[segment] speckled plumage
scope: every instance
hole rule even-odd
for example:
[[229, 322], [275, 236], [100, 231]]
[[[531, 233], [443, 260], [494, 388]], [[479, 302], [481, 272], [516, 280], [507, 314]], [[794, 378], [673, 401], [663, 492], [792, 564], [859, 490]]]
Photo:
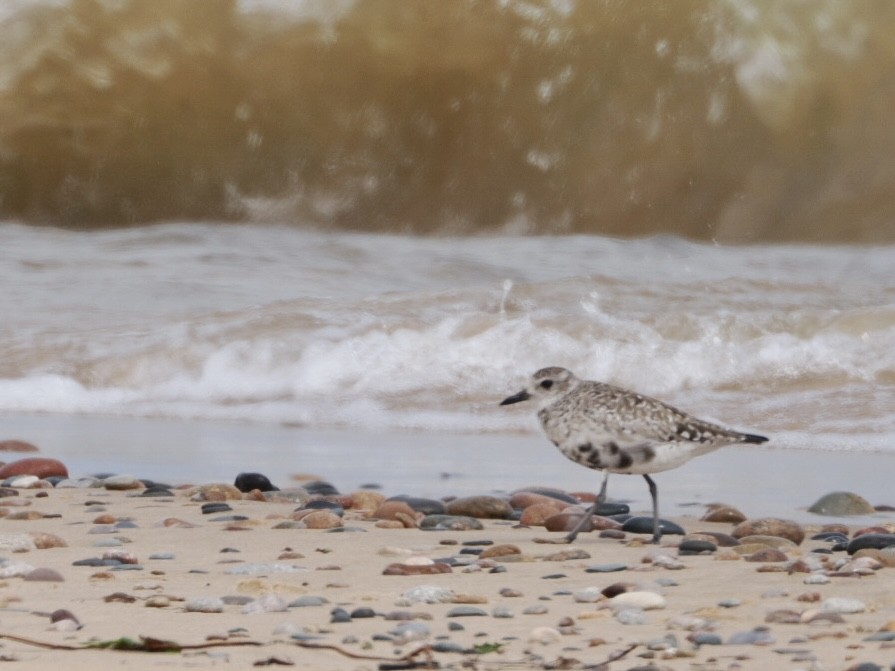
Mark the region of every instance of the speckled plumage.
[[[600, 382], [581, 380], [564, 368], [550, 367], [537, 371], [526, 388], [503, 401], [502, 405], [533, 399], [538, 402], [538, 416], [547, 436], [566, 457], [589, 468], [615, 473], [643, 475], [649, 484], [654, 507], [654, 539], [658, 542], [659, 530], [657, 495], [650, 474], [678, 467], [694, 457], [728, 445], [744, 443], [764, 443], [767, 437], [738, 432], [698, 419], [656, 399]], [[567, 539], [574, 540], [577, 528]]]

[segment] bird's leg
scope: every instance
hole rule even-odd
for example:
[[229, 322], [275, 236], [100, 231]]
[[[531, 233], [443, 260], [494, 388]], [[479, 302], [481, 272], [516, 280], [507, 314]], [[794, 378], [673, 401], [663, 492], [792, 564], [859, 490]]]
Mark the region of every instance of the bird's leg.
[[600, 504], [599, 497], [588, 510], [574, 528], [564, 539], [564, 543], [572, 543], [575, 539], [580, 531], [590, 522], [591, 518], [596, 512]]
[[643, 476], [647, 482], [652, 499], [653, 515], [653, 535], [652, 542], [659, 545], [661, 536], [660, 524], [658, 506], [657, 487], [654, 481], [647, 474], [643, 474]]
[[609, 476], [609, 472], [604, 470], [603, 474], [603, 478], [601, 486], [600, 491], [597, 497], [597, 503], [605, 503], [606, 501], [607, 488]]

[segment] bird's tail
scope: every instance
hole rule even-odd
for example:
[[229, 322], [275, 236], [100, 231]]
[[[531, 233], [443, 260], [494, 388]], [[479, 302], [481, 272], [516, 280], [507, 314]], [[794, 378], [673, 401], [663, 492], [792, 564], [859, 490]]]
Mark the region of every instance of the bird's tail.
[[769, 439], [764, 436], [753, 434], [743, 434], [741, 443], [754, 444], [759, 444], [767, 442]]

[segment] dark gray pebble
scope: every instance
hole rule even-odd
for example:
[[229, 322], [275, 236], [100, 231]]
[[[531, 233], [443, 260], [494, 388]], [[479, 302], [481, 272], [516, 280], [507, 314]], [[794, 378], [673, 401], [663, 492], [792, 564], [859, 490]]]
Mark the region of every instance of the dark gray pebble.
[[344, 623], [351, 622], [351, 616], [348, 611], [342, 608], [335, 608], [330, 613], [331, 617], [330, 622], [333, 623]]
[[341, 527], [337, 527], [325, 530], [324, 533], [366, 533], [368, 530], [364, 528], [351, 526], [345, 526]]
[[463, 606], [459, 606], [452, 609], [447, 613], [446, 617], [458, 617], [481, 616], [488, 616], [487, 612], [480, 608], [465, 605]]
[[355, 619], [372, 618], [377, 616], [374, 610], [368, 607], [360, 607], [350, 612], [350, 618]]
[[810, 540], [822, 541], [832, 543], [846, 542], [849, 540], [847, 536], [839, 532], [831, 531], [826, 532], [821, 532], [811, 536]]
[[132, 521], [128, 520], [121, 520], [116, 522], [114, 526], [119, 529], [130, 529], [139, 528], [137, 524]]
[[506, 566], [502, 564], [495, 566], [488, 571], [488, 572], [493, 574], [496, 573], [503, 573], [508, 571], [506, 570], [508, 570]]
[[111, 566], [110, 569], [112, 571], [140, 571], [145, 570], [143, 566], [138, 564], [118, 564], [120, 565]]
[[550, 574], [543, 576], [542, 575], [542, 579], [550, 580], [553, 579], [560, 579], [565, 578], [568, 576], [566, 574], [558, 573], [554, 574]]
[[461, 549], [460, 552], [462, 554], [473, 555], [477, 555], [482, 554], [483, 548], [466, 547]]
[[707, 632], [696, 632], [690, 638], [690, 640], [693, 644], [698, 646], [703, 645], [722, 645], [722, 640], [719, 635]]
[[233, 522], [246, 521], [250, 519], [248, 516], [242, 515], [226, 515], [228, 516], [223, 516], [212, 518], [208, 521], [215, 522]]
[[874, 633], [867, 637], [862, 640], [866, 641], [873, 641], [886, 642], [895, 641], [895, 631], [880, 631]]
[[859, 550], [866, 548], [877, 549], [881, 549], [895, 545], [895, 534], [863, 534], [855, 538], [850, 541], [846, 547], [848, 554], [853, 554]]
[[224, 512], [233, 510], [229, 504], [222, 502], [209, 502], [211, 503], [206, 503], [201, 506], [201, 510], [202, 514], [210, 514]]
[[604, 502], [599, 504], [595, 514], [605, 517], [608, 517], [616, 515], [626, 515], [630, 513], [630, 508], [627, 504], [612, 502]]
[[72, 563], [73, 566], [104, 567], [111, 567], [118, 566], [122, 563], [115, 559], [89, 558], [87, 559], [77, 560]]
[[682, 556], [708, 554], [713, 553], [717, 551], [717, 546], [712, 542], [700, 540], [683, 540], [678, 547], [678, 554]]
[[244, 595], [227, 595], [220, 598], [225, 605], [242, 606], [246, 605], [256, 600], [252, 597]]
[[316, 499], [308, 502], [298, 510], [325, 510], [333, 513], [341, 517], [344, 516], [344, 510], [342, 506], [335, 502], [324, 499]]
[[[884, 671], [883, 667], [877, 664], [870, 662], [859, 663], [859, 664], [850, 666], [847, 671]], [[890, 665], [890, 669], [892, 668]]]
[[[648, 534], [653, 534], [653, 521], [652, 517], [639, 516], [632, 517], [623, 523], [622, 530], [629, 533]], [[661, 535], [684, 535], [686, 532], [682, 527], [671, 521], [661, 519], [659, 520]]]
[[463, 546], [490, 546], [495, 543], [491, 540], [469, 540], [462, 543]]
[[140, 494], [140, 496], [145, 497], [174, 497], [174, 493], [170, 489], [163, 487], [153, 487], [144, 489]]
[[590, 573], [603, 573], [623, 571], [629, 567], [625, 564], [615, 563], [605, 563], [607, 564], [602, 564], [590, 566], [585, 569], [585, 572]]
[[462, 631], [466, 628], [463, 625], [458, 622], [449, 622], [448, 625], [448, 630], [451, 631]]
[[438, 500], [418, 497], [414, 497], [406, 495], [398, 495], [389, 498], [388, 501], [402, 501], [412, 508], [414, 511], [423, 513], [425, 515], [442, 515], [446, 514], [446, 507], [444, 503]]
[[466, 650], [460, 643], [449, 641], [435, 641], [431, 646], [432, 652], [447, 653], [455, 653], [462, 654], [466, 652]]
[[242, 492], [246, 493], [254, 490], [258, 490], [262, 492], [273, 491], [279, 491], [279, 488], [273, 485], [267, 477], [261, 473], [249, 472], [244, 472], [237, 475], [234, 482], [234, 486]]
[[303, 483], [302, 487], [309, 495], [330, 496], [339, 495], [339, 491], [330, 483], [323, 481], [313, 481], [311, 482]]

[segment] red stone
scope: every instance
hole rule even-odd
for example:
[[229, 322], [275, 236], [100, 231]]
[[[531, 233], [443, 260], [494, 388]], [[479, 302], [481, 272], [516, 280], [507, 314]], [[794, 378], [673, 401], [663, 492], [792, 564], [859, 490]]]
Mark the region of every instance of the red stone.
[[4, 479], [12, 476], [25, 475], [33, 475], [40, 478], [44, 478], [55, 476], [68, 477], [68, 473], [67, 469], [63, 463], [57, 460], [49, 458], [34, 457], [17, 460], [6, 464], [0, 468], [0, 479]]

